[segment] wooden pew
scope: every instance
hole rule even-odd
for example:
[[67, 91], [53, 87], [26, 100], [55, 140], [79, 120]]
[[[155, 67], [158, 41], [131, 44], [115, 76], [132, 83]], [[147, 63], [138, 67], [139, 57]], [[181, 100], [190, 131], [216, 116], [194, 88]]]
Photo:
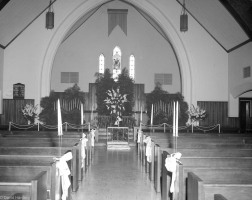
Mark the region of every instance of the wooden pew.
[[[197, 175], [195, 173], [191, 172], [188, 173], [188, 200], [210, 200], [214, 199], [214, 194], [220, 193], [230, 200], [252, 200], [252, 182], [251, 175], [246, 171], [248, 173], [244, 173], [244, 170], [235, 171], [231, 172], [225, 170], [220, 173], [215, 172], [215, 173], [208, 174], [208, 176], [203, 173], [198, 172]], [[214, 174], [214, 178], [217, 178], [217, 181], [212, 179]]]
[[37, 175], [33, 174], [32, 175], [26, 174], [26, 176], [17, 176], [9, 175], [1, 176], [0, 187], [0, 194], [1, 198], [6, 199], [24, 199], [39, 200], [43, 200], [47, 199], [47, 193], [46, 189], [47, 179], [47, 171], [43, 171], [36, 174]]
[[219, 194], [214, 194], [214, 200], [227, 200], [223, 195]]
[[[202, 149], [186, 148], [178, 148], [176, 152], [180, 152], [182, 155], [182, 157], [248, 157], [252, 156], [252, 149], [241, 149], [237, 148], [223, 149], [225, 148], [217, 149]], [[162, 151], [166, 151], [171, 154], [172, 153], [174, 153], [174, 149], [170, 148], [161, 148]]]
[[[199, 157], [182, 157], [180, 161], [181, 161], [183, 165], [179, 165], [178, 167], [179, 173], [177, 179], [177, 183], [176, 183], [179, 188], [179, 195], [175, 191], [174, 195], [178, 195], [179, 199], [182, 200], [186, 199], [186, 183], [189, 170], [190, 171], [196, 170], [198, 168], [213, 169], [211, 168], [233, 169], [243, 169], [250, 168], [252, 165], [252, 157]], [[164, 193], [161, 194], [164, 195], [164, 199], [168, 199], [168, 195], [170, 195], [168, 190], [167, 185], [169, 185], [171, 177], [171, 173], [167, 171], [165, 166], [164, 165], [165, 160], [169, 154], [167, 152], [163, 152], [162, 159], [162, 188], [164, 192]]]
[[[92, 153], [91, 152], [92, 149], [90, 145], [87, 145], [87, 147], [84, 147], [86, 153], [86, 157], [84, 161], [84, 165], [82, 165], [82, 157], [81, 152], [82, 146], [81, 138], [79, 138], [80, 134], [82, 137], [82, 133], [73, 134], [79, 136], [77, 137], [73, 137], [73, 139], [71, 134], [68, 138], [64, 135], [62, 139], [62, 144], [60, 140], [59, 142], [59, 136], [58, 138], [57, 133], [53, 133], [55, 135], [53, 136], [52, 136], [52, 132], [48, 133], [44, 132], [45, 136], [38, 135], [39, 132], [36, 133], [28, 133], [35, 136], [32, 137], [28, 136], [24, 138], [20, 136], [6, 137], [1, 138], [0, 142], [2, 147], [23, 147], [24, 146], [28, 148], [29, 147], [34, 148], [34, 152], [38, 152], [39, 150], [36, 151], [35, 149], [39, 147], [43, 148], [48, 147], [48, 149], [51, 148], [56, 148], [60, 146], [62, 146], [59, 148], [63, 148], [67, 147], [72, 148], [73, 157], [71, 171], [73, 178], [73, 191], [77, 191], [77, 182], [82, 180], [84, 172], [90, 163]], [[54, 150], [54, 155], [57, 156], [57, 150]], [[50, 138], [47, 137], [47, 134], [50, 134]], [[23, 154], [28, 154], [30, 153], [25, 153], [22, 150]], [[41, 152], [38, 153], [41, 154]], [[52, 152], [49, 153], [52, 154]], [[30, 152], [33, 154], [31, 151]]]
[[[78, 176], [78, 181], [81, 181], [83, 177], [83, 174], [81, 166], [81, 161], [82, 159], [80, 153], [78, 153], [79, 149], [78, 144], [76, 147], [76, 145], [72, 147], [60, 147], [62, 148], [56, 147], [0, 147], [0, 155], [40, 155], [57, 156], [59, 157], [65, 154], [66, 152], [71, 151], [73, 156], [72, 164], [71, 166], [71, 170], [75, 176]], [[76, 173], [72, 170], [78, 170], [78, 173]]]
[[178, 148], [187, 148], [210, 149], [221, 148], [219, 149], [231, 148], [250, 149], [252, 148], [252, 144], [244, 144], [240, 142], [238, 143], [225, 141], [213, 142], [209, 141], [209, 142], [196, 141], [192, 142], [186, 142], [184, 143], [178, 142], [176, 146], [175, 143], [171, 142], [156, 140], [154, 140], [154, 142], [164, 148], [173, 148], [177, 147]]
[[56, 164], [55, 162], [53, 163], [48, 163], [48, 165], [38, 166], [40, 165], [20, 165], [4, 166], [0, 166], [0, 175], [1, 179], [0, 179], [2, 182], [2, 177], [7, 177], [5, 176], [11, 177], [11, 176], [15, 177], [19, 177], [23, 176], [27, 177], [28, 176], [35, 175], [43, 171], [47, 172], [47, 181], [46, 185], [47, 195], [47, 199], [50, 199], [55, 200], [57, 196], [60, 196], [59, 183], [60, 185], [60, 178], [56, 172]]
[[[22, 151], [23, 155], [17, 155], [19, 154], [13, 155], [0, 155], [0, 166], [25, 165], [43, 165], [54, 162], [54, 158], [59, 156], [57, 151], [56, 155], [52, 154], [51, 155], [45, 154], [43, 156], [43, 151], [41, 155], [37, 154], [29, 155], [29, 153], [30, 152], [26, 152], [28, 155], [24, 155], [24, 151], [23, 153]], [[72, 191], [77, 191], [79, 186], [79, 158], [78, 160], [79, 155], [77, 150], [77, 146], [74, 146], [72, 150], [73, 158], [70, 162], [70, 167], [72, 179], [71, 183]]]
[[[31, 130], [33, 131], [29, 130], [20, 130], [6, 131], [2, 130], [1, 129], [0, 134], [4, 136], [5, 135], [47, 135], [45, 136], [55, 135], [57, 136], [58, 135], [58, 131], [39, 131]], [[81, 131], [77, 132], [79, 131], [63, 131], [63, 136], [77, 136], [77, 135], [81, 137], [83, 132]]]
[[157, 144], [155, 144], [154, 147], [154, 187], [156, 191], [157, 192], [161, 192], [161, 170], [162, 162], [160, 146]]
[[[203, 149], [177, 149], [177, 153], [178, 152], [182, 153], [182, 157], [191, 157], [195, 156], [200, 157], [245, 157], [252, 156], [252, 149]], [[161, 164], [161, 160], [162, 152], [167, 150], [168, 154], [173, 153], [173, 149], [169, 148], [160, 148], [160, 146], [156, 144], [154, 148], [154, 156], [155, 154], [154, 161], [154, 185], [156, 192], [160, 192], [161, 191], [160, 187], [161, 171], [162, 166]]]
[[[186, 156], [188, 157], [192, 157], [196, 156], [201, 157], [224, 157], [225, 161], [223, 167], [228, 167], [229, 165], [226, 158], [229, 157], [246, 157], [251, 155], [251, 145], [245, 145], [244, 138], [240, 138], [240, 136], [236, 135], [232, 139], [233, 135], [228, 135], [219, 137], [218, 135], [207, 135], [211, 139], [206, 138], [206, 135], [202, 134], [198, 136], [194, 134], [192, 139], [189, 139], [189, 143], [186, 145], [187, 149], [179, 149], [176, 151], [183, 150], [184, 156], [182, 154], [182, 158]], [[169, 146], [173, 147], [175, 141], [168, 142], [167, 137], [163, 139], [153, 139], [157, 142], [160, 142], [158, 146], [165, 146], [165, 147]], [[154, 181], [154, 186], [157, 192], [158, 190], [159, 177], [157, 174], [159, 167], [154, 165], [155, 172]], [[163, 183], [162, 181], [162, 190], [166, 189], [166, 191], [170, 180], [166, 179], [165, 181], [162, 177]], [[181, 146], [185, 144], [187, 140], [186, 136], [179, 144]], [[155, 161], [154, 159], [155, 165], [158, 163], [157, 158], [161, 156], [155, 155]], [[180, 181], [180, 187], [183, 188], [183, 181]], [[173, 153], [173, 149], [169, 147], [169, 152]], [[220, 165], [218, 159], [213, 162], [217, 162], [217, 165]], [[168, 192], [166, 197], [162, 199], [168, 199]], [[205, 165], [204, 167], [211, 167], [209, 164], [209, 166]], [[163, 182], [166, 182], [166, 186], [165, 187]], [[229, 150], [225, 149], [229, 146]], [[165, 175], [167, 178], [167, 170]], [[179, 199], [183, 199], [181, 196], [181, 194]], [[234, 150], [229, 152], [232, 148]], [[193, 147], [195, 149], [189, 149]], [[246, 134], [242, 136], [247, 136]], [[243, 167], [245, 167], [244, 165], [243, 163]], [[207, 148], [209, 149], [202, 149]], [[180, 168], [181, 171], [181, 165]], [[164, 189], [163, 188], [164, 185]]]

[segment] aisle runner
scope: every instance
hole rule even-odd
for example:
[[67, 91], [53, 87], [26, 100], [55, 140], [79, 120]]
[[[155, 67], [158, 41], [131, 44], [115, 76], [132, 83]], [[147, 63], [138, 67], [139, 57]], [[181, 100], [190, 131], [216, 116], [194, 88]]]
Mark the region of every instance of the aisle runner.
[[107, 142], [107, 149], [110, 150], [116, 150], [114, 149], [119, 150], [130, 150], [130, 146], [129, 146], [128, 142], [118, 141], [110, 141], [112, 142]]

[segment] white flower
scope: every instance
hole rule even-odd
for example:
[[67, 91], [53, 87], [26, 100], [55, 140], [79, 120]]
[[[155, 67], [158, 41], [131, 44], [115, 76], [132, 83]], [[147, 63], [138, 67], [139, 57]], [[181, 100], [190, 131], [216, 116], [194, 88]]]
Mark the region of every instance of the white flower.
[[127, 102], [127, 94], [121, 95], [118, 87], [116, 90], [112, 89], [113, 90], [108, 90], [107, 93], [109, 97], [107, 97], [104, 101], [106, 102], [106, 106], [109, 111], [110, 109], [110, 113], [116, 113], [119, 117], [124, 109], [125, 111], [124, 103]]
[[189, 116], [189, 118], [187, 124], [190, 125], [195, 122], [197, 122], [204, 119], [206, 116], [206, 110], [202, 109], [198, 106], [196, 108], [193, 104], [187, 112]]
[[38, 117], [37, 110], [37, 106], [35, 106], [31, 104], [26, 104], [22, 110], [21, 110], [23, 115], [26, 119], [30, 121], [33, 120]]

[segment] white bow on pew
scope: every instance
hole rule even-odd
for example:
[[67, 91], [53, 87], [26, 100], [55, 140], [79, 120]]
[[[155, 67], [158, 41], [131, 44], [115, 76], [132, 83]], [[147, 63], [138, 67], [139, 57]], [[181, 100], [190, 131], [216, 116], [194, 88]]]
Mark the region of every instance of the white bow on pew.
[[144, 140], [143, 142], [146, 143], [146, 153], [147, 161], [150, 162], [151, 162], [151, 153], [152, 149], [151, 144], [151, 139], [148, 135]]
[[180, 162], [179, 159], [181, 158], [182, 154], [180, 152], [174, 153], [169, 156], [168, 155], [165, 161], [165, 166], [167, 170], [168, 171], [172, 172], [172, 179], [170, 188], [170, 192], [173, 193], [174, 191], [174, 187], [177, 174], [177, 162], [181, 163]]
[[63, 193], [61, 198], [63, 199], [61, 200], [66, 200], [66, 199], [68, 196], [68, 188], [70, 187], [71, 183], [69, 179], [69, 176], [71, 173], [68, 166], [67, 161], [68, 161], [72, 159], [72, 152], [68, 152], [61, 157], [59, 159], [56, 163], [56, 166], [58, 170], [59, 174], [61, 178], [61, 182], [62, 188]]
[[84, 160], [86, 157], [85, 150], [86, 144], [88, 140], [86, 137], [86, 134], [83, 133], [82, 136], [82, 147], [81, 151], [82, 163], [82, 167], [84, 167]]
[[140, 143], [141, 142], [142, 132], [141, 130], [138, 130], [138, 138], [137, 143]]
[[90, 133], [91, 133], [91, 146], [94, 147], [95, 135], [95, 131], [97, 130], [93, 129], [92, 129]]

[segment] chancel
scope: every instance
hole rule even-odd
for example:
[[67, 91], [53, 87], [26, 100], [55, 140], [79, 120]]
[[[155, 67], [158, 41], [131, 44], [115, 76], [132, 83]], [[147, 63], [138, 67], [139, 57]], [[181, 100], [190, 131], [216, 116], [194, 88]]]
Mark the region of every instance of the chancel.
[[251, 0], [221, 0], [217, 1], [187, 0], [70, 0], [29, 1], [1, 0], [0, 5], [0, 177], [0, 199], [65, 200], [135, 200], [252, 200], [252, 194], [252, 79], [251, 74], [252, 56], [252, 27], [251, 16], [252, 4]]

